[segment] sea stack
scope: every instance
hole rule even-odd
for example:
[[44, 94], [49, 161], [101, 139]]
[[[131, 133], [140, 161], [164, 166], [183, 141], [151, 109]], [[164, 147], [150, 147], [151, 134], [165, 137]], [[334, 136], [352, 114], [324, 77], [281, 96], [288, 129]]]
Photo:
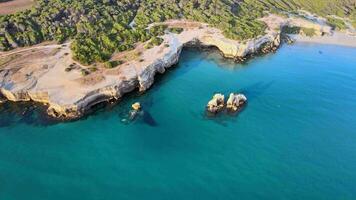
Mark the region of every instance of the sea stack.
[[237, 111], [244, 105], [247, 100], [246, 96], [242, 94], [239, 94], [231, 93], [227, 101], [227, 107], [226, 105], [227, 110], [231, 112], [235, 112]]
[[135, 102], [137, 103], [132, 104], [132, 109], [136, 111], [137, 111], [141, 109], [141, 106], [139, 102]]
[[211, 113], [214, 113], [215, 114], [223, 110], [224, 106], [224, 99], [225, 99], [223, 94], [218, 93], [214, 95], [212, 99], [208, 102], [207, 106], [207, 110]]
[[131, 105], [132, 109], [129, 113], [129, 117], [130, 121], [134, 120], [140, 112], [141, 108], [141, 104], [138, 102], [135, 103]]

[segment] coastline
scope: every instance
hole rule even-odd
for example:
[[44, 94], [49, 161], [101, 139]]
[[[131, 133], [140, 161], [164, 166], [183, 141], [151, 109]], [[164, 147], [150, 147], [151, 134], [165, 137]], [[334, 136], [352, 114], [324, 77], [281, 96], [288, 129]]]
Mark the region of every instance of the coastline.
[[334, 32], [332, 35], [318, 36], [311, 37], [299, 35], [290, 35], [290, 37], [298, 43], [310, 43], [321, 44], [336, 45], [350, 47], [356, 48], [356, 36], [353, 36], [346, 33], [340, 32]]
[[[83, 116], [94, 106], [100, 103], [119, 99], [125, 94], [137, 89], [142, 92], [150, 88], [154, 82], [156, 74], [162, 74], [169, 68], [178, 62], [182, 49], [189, 46], [204, 47], [216, 47], [225, 58], [233, 59], [238, 62], [242, 62], [254, 56], [276, 51], [282, 42], [289, 41], [279, 29], [284, 26], [296, 26], [316, 29], [316, 33], [323, 39], [328, 35], [331, 39], [335, 37], [329, 26], [322, 25], [298, 18], [285, 18], [273, 15], [260, 19], [268, 25], [265, 35], [244, 41], [232, 40], [225, 37], [220, 30], [203, 23], [183, 20], [174, 20], [161, 22], [169, 27], [180, 27], [185, 30], [178, 34], [166, 31], [162, 37], [163, 41], [160, 45], [145, 49], [143, 43], [137, 45], [133, 51], [119, 52], [112, 56], [113, 60], [124, 60], [123, 64], [111, 69], [107, 69], [100, 63], [96, 64], [97, 69], [85, 76], [80, 72], [94, 66], [84, 66], [72, 59], [72, 53], [69, 48], [70, 42], [61, 45], [43, 46], [25, 48], [11, 53], [10, 57], [5, 55], [9, 60], [0, 72], [0, 92], [7, 99], [11, 101], [33, 101], [42, 103], [48, 106], [47, 112], [50, 116], [67, 120], [77, 119]], [[74, 70], [64, 71], [68, 66], [74, 66]], [[307, 38], [314, 42], [319, 37]], [[296, 41], [302, 42], [302, 39]]]

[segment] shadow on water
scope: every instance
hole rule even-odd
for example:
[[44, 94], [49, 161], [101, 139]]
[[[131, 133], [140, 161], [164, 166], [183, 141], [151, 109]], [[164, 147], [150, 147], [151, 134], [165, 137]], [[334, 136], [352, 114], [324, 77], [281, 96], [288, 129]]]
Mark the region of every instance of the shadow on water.
[[269, 81], [271, 82], [259, 82], [246, 87], [241, 89], [241, 91], [235, 91], [241, 93], [245, 95], [248, 99], [248, 101], [241, 109], [236, 112], [229, 112], [225, 110], [217, 114], [210, 114], [205, 110], [201, 115], [204, 120], [210, 120], [221, 126], [226, 127], [231, 123], [229, 122], [235, 122], [238, 120], [238, 116], [241, 115], [248, 106], [248, 102], [250, 102], [262, 95], [267, 89], [273, 85], [273, 81]]
[[0, 128], [4, 127], [8, 127], [18, 123], [27, 124], [35, 126], [46, 126], [55, 124], [61, 121], [54, 119], [50, 117], [46, 114], [46, 107], [41, 104], [32, 102], [6, 102], [0, 105]]
[[256, 97], [257, 98], [267, 91], [267, 89], [273, 85], [274, 81], [270, 81], [268, 82], [259, 82], [246, 87], [242, 88], [240, 92], [244, 94], [247, 98], [249, 102], [253, 101]]
[[152, 127], [157, 127], [158, 125], [157, 121], [155, 120], [151, 114], [147, 111], [143, 111], [143, 115], [142, 116], [138, 116], [140, 117], [139, 122], [143, 122], [143, 123], [148, 125]]
[[[46, 112], [47, 107], [41, 104], [33, 102], [7, 102], [0, 105], [0, 127], [8, 127], [14, 124], [20, 123], [38, 126], [49, 126], [64, 122], [69, 123], [81, 120], [86, 120], [90, 117], [95, 117], [100, 115], [101, 118], [110, 118], [114, 112], [118, 114], [119, 120], [126, 119], [133, 103], [139, 100], [144, 110], [144, 114], [134, 121], [137, 123], [144, 123], [153, 127], [158, 126], [158, 123], [150, 113], [150, 110], [153, 104], [163, 100], [161, 96], [160, 100], [156, 98], [148, 91], [157, 91], [169, 81], [177, 77], [177, 74], [172, 75], [175, 70], [179, 67], [180, 70], [178, 75], [181, 76], [187, 73], [194, 68], [189, 65], [184, 65], [180, 62], [170, 68], [163, 74], [157, 74], [155, 77], [155, 83], [147, 92], [142, 93], [137, 90], [126, 95], [118, 101], [111, 101], [100, 103], [95, 105], [81, 118], [76, 120], [66, 121], [55, 119], [47, 115]], [[231, 59], [224, 59], [217, 49], [211, 48], [202, 48], [186, 47], [182, 53], [182, 61], [196, 58], [196, 54], [200, 54], [198, 62], [201, 60], [206, 60], [217, 63], [218, 66], [227, 69], [235, 69], [247, 66], [249, 62], [240, 63], [238, 64]], [[257, 83], [242, 89], [240, 92], [244, 93], [249, 98], [249, 102], [261, 94], [273, 83], [271, 82], [267, 83]], [[225, 116], [217, 116], [213, 118], [207, 118], [225, 126], [228, 124], [226, 122], [235, 118]], [[206, 116], [204, 113], [204, 119]]]
[[205, 110], [201, 115], [203, 120], [209, 120], [223, 127], [228, 127], [228, 124], [231, 124], [231, 122], [235, 122], [238, 120], [238, 116], [242, 114], [247, 107], [249, 103], [245, 103], [238, 111], [234, 112], [230, 112], [226, 110], [226, 109], [216, 114], [212, 114], [208, 112]]

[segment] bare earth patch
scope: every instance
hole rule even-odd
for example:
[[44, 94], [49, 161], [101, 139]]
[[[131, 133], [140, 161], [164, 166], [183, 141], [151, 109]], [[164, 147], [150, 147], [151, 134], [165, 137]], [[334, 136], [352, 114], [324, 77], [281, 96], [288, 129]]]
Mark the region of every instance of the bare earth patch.
[[12, 14], [19, 11], [25, 10], [30, 8], [35, 4], [35, 0], [11, 0], [9, 1], [0, 3], [0, 15]]

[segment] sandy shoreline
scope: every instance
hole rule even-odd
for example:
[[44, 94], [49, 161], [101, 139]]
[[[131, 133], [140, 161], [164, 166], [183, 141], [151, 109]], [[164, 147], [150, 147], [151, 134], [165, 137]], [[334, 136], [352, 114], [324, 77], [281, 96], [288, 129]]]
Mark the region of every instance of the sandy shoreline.
[[356, 36], [352, 36], [345, 33], [339, 32], [334, 32], [333, 35], [329, 36], [320, 36], [310, 37], [298, 35], [291, 35], [291, 38], [296, 40], [297, 43], [311, 43], [324, 44], [337, 45], [351, 47], [355, 47], [356, 49]]

